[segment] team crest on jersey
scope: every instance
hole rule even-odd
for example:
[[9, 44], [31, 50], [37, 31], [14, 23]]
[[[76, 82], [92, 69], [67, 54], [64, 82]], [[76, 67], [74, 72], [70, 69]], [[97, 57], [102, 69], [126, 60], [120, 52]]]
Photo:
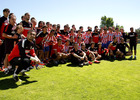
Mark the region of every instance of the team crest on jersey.
[[10, 32], [13, 34], [15, 34], [15, 31]]

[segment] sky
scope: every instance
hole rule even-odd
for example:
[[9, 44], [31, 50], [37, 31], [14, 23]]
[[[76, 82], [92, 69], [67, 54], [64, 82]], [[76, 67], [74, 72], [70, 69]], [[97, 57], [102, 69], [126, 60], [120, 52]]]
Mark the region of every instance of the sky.
[[112, 17], [114, 22], [114, 25], [119, 24], [117, 25], [124, 26], [125, 31], [129, 32], [130, 27], [134, 27], [136, 29], [140, 27], [140, 12], [139, 14], [140, 8], [140, 0], [0, 0], [1, 1], [0, 8], [0, 14], [2, 17], [3, 13], [3, 9], [5, 8], [9, 8], [11, 12], [12, 12], [16, 15], [17, 19], [17, 23], [21, 21], [21, 16], [28, 12], [30, 13], [31, 17], [35, 17], [37, 21], [42, 21], [49, 22], [53, 24], [60, 24], [62, 29], [65, 24], [69, 24], [70, 26], [71, 27], [74, 23], [76, 27], [78, 30], [79, 28], [79, 26], [83, 26], [85, 31], [88, 28], [86, 27], [91, 26], [93, 29], [95, 25], [101, 26], [100, 25], [102, 16]]

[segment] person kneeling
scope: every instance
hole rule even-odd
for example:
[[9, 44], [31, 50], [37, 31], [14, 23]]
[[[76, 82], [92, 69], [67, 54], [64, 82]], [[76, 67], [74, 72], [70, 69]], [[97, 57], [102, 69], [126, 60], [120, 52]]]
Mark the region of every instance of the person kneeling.
[[27, 38], [28, 39], [24, 39], [17, 44], [15, 46], [8, 57], [8, 60], [12, 66], [12, 67], [16, 67], [14, 72], [13, 77], [15, 81], [19, 81], [18, 74], [21, 72], [23, 72], [22, 74], [24, 75], [26, 74], [22, 71], [24, 70], [25, 72], [26, 70], [30, 65], [31, 67], [31, 61], [33, 61], [37, 63], [37, 64], [41, 62], [40, 61], [36, 55], [34, 49], [34, 44], [33, 40], [35, 39], [36, 33], [35, 31], [32, 30], [28, 31]]

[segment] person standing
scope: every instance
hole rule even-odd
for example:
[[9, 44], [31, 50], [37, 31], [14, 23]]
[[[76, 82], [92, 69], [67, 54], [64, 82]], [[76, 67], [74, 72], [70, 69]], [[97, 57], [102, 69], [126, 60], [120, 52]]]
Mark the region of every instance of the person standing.
[[6, 55], [4, 61], [4, 67], [5, 67], [4, 71], [7, 75], [8, 73], [8, 65], [10, 70], [11, 66], [10, 68], [8, 61], [8, 57], [14, 46], [14, 43], [15, 39], [18, 39], [18, 37], [15, 32], [14, 30], [16, 29], [16, 25], [15, 27], [16, 21], [16, 16], [13, 15], [9, 17], [9, 24], [6, 26], [5, 26], [3, 34], [3, 36], [5, 39], [5, 51]]
[[4, 28], [8, 23], [8, 17], [10, 13], [10, 10], [6, 8], [6, 9], [3, 10], [3, 15], [0, 19], [0, 66], [1, 70], [2, 68], [1, 69], [2, 65], [4, 58], [5, 55], [4, 54], [5, 50], [4, 47], [5, 49], [4, 44], [4, 37], [2, 37], [3, 32]]
[[32, 24], [33, 23], [29, 22], [30, 18], [30, 14], [29, 13], [25, 13], [24, 17], [25, 15], [25, 20], [20, 23], [23, 27], [24, 29], [23, 34], [26, 38], [27, 36], [27, 32], [32, 29]]
[[133, 57], [133, 53], [132, 52], [134, 47], [134, 55], [135, 55], [134, 59], [136, 59], [136, 49], [138, 40], [138, 36], [136, 32], [135, 34], [133, 27], [131, 27], [130, 30], [131, 31], [128, 35], [129, 42], [130, 46], [130, 49], [132, 54], [130, 58], [131, 60]]

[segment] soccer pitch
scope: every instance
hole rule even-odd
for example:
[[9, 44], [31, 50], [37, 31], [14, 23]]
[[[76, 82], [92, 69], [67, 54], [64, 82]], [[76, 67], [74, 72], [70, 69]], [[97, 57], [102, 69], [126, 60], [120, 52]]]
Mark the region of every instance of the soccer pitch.
[[0, 100], [140, 100], [140, 43], [137, 47], [137, 60], [124, 60], [120, 61], [116, 60], [111, 62], [112, 61], [108, 61], [102, 60], [100, 64], [93, 64], [88, 66], [80, 67], [76, 67], [66, 66], [70, 64], [69, 63], [62, 65], [51, 67], [46, 67], [38, 70], [34, 69], [29, 72], [26, 72], [29, 74], [30, 78], [23, 77], [19, 77], [23, 80], [20, 84], [20, 82], [15, 83], [11, 75], [4, 75], [4, 73], [0, 72]]

